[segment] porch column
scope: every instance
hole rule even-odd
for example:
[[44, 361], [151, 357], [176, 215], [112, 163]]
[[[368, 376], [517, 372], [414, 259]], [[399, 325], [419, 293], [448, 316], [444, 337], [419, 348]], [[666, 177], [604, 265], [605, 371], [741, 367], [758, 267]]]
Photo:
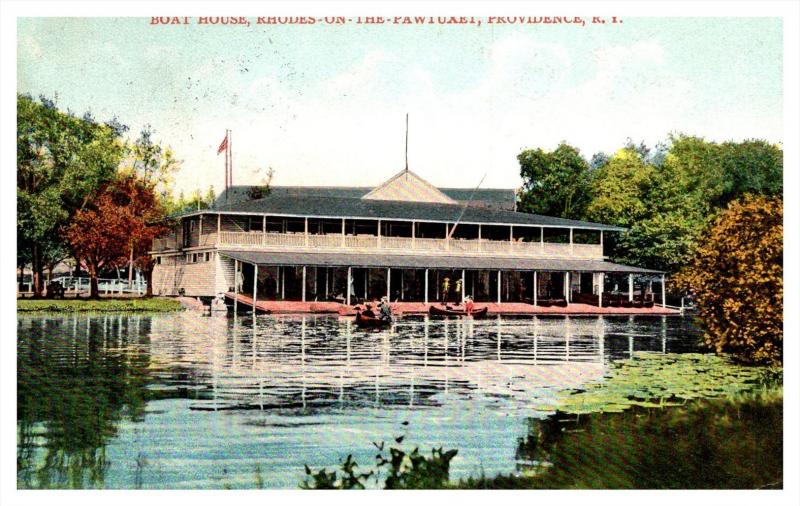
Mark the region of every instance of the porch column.
[[509, 245], [509, 252], [513, 252], [513, 225], [510, 225]]
[[428, 271], [430, 271], [426, 268], [424, 272], [424, 303], [428, 305]]
[[217, 233], [216, 244], [217, 248], [220, 245], [221, 241], [221, 214], [217, 214]]
[[281, 300], [285, 300], [285, 276], [286, 268], [285, 266], [281, 266]]
[[497, 303], [500, 304], [501, 302], [501, 270], [497, 270]]
[[600, 230], [600, 244], [601, 256], [604, 256], [604, 243], [603, 232], [604, 231]]
[[381, 221], [382, 220], [378, 219], [377, 224], [377, 248], [381, 250], [381, 242], [382, 244], [381, 235]]
[[569, 278], [570, 276], [569, 271], [565, 271], [564, 280], [564, 295], [565, 299], [569, 304], [569, 282]]
[[664, 308], [666, 307], [665, 290], [665, 278], [666, 280], [665, 274], [662, 274], [661, 278], [661, 282], [662, 286], [661, 285], [662, 297], [662, 307]]
[[306, 301], [306, 275], [307, 269], [306, 265], [303, 265], [302, 270], [302, 284], [301, 297], [301, 301], [304, 302]]
[[461, 286], [462, 290], [461, 291], [461, 302], [464, 303], [466, 294], [465, 291], [466, 291], [465, 282], [465, 269], [462, 269], [462, 273], [461, 280], [462, 281]]
[[[308, 224], [308, 220], [307, 216], [304, 220], [304, 237], [305, 247], [309, 247], [309, 233]], [[304, 267], [304, 271], [305, 273], [305, 269]]]
[[537, 271], [533, 271], [533, 303], [534, 305], [538, 305], [538, 273]]
[[412, 220], [412, 226], [411, 224], [412, 232], [411, 230], [412, 246], [412, 250], [415, 249], [416, 243], [416, 222]]
[[543, 254], [544, 251], [544, 227], [540, 227], [540, 249]]
[[481, 252], [482, 250], [482, 229], [481, 224], [478, 224], [478, 251]]
[[258, 270], [258, 264], [254, 264], [254, 269], [253, 292], [253, 314], [256, 315], [257, 293]]
[[599, 297], [598, 301], [599, 307], [602, 307], [602, 298], [604, 290], [604, 273], [602, 272], [600, 273], [599, 274], [599, 282], [598, 291]]
[[[352, 276], [352, 267], [348, 266], [347, 275], [347, 291], [346, 304], [350, 306], [351, 298], [351, 292], [352, 292], [351, 288]], [[344, 224], [344, 219], [343, 222]], [[344, 231], [344, 226], [343, 229]]]
[[446, 246], [446, 250], [450, 251], [450, 233], [449, 224], [445, 223], [445, 229], [446, 235], [445, 240]]
[[345, 218], [342, 218], [341, 235], [341, 245], [344, 249], [345, 245]]
[[389, 301], [390, 303], [391, 301], [391, 268], [387, 268], [387, 297]]
[[633, 279], [633, 275], [631, 272], [628, 277], [628, 297], [629, 301], [633, 301], [633, 290], [634, 284]]
[[574, 230], [571, 226], [569, 230], [570, 246], [570, 254], [573, 255], [574, 255], [574, 249], [573, 234]]
[[236, 314], [238, 307], [238, 279], [239, 265], [238, 260], [235, 259], [234, 262], [234, 314]]
[[199, 217], [198, 232], [198, 245], [204, 245], [203, 242], [203, 216], [202, 213]]

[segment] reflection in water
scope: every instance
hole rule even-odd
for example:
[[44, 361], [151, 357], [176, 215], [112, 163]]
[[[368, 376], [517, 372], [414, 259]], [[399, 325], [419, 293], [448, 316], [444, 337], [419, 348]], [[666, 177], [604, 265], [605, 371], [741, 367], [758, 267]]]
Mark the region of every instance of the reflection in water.
[[[455, 320], [403, 319], [384, 332], [367, 332], [356, 329], [350, 319], [327, 317], [202, 317], [192, 313], [151, 316], [19, 317], [18, 482], [20, 487], [195, 488], [252, 487], [261, 479], [268, 487], [296, 487], [303, 475], [302, 465], [331, 466], [349, 452], [366, 466], [375, 457], [370, 441], [389, 440], [404, 430], [408, 444], [460, 448], [451, 468], [454, 475], [513, 471], [518, 438], [526, 433], [526, 419], [541, 416], [531, 406], [602, 377], [609, 362], [643, 350], [678, 352], [695, 350], [696, 333], [683, 318], [649, 317], [546, 317], [517, 319]], [[257, 467], [264, 476], [253, 477]]]

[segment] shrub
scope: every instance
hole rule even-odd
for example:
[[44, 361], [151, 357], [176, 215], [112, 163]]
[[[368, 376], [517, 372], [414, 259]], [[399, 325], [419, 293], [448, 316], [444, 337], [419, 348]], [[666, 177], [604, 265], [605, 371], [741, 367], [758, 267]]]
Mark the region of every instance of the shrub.
[[697, 307], [705, 330], [705, 342], [719, 352], [730, 352], [743, 362], [763, 364], [778, 364], [782, 362], [783, 318], [783, 207], [781, 198], [746, 197], [740, 201], [733, 201], [716, 219], [701, 238], [696, 252], [688, 267], [677, 276], [676, 284], [695, 293]]

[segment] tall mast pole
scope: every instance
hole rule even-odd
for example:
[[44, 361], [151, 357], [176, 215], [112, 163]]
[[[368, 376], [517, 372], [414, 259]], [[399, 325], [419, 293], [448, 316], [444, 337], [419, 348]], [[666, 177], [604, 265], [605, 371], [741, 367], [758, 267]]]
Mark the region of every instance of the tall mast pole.
[[407, 112], [406, 117], [406, 125], [405, 146], [405, 171], [408, 171], [408, 120], [409, 116]]
[[226, 128], [226, 134], [225, 138], [226, 142], [225, 157], [225, 191], [226, 201], [228, 200], [229, 180], [229, 176], [228, 165], [229, 161], [228, 156], [229, 156], [228, 147], [228, 141], [229, 143], [228, 135], [228, 131]]
[[233, 186], [232, 179], [232, 166], [233, 168], [232, 159], [232, 130], [228, 130], [228, 135], [229, 163], [229, 183], [231, 187]]

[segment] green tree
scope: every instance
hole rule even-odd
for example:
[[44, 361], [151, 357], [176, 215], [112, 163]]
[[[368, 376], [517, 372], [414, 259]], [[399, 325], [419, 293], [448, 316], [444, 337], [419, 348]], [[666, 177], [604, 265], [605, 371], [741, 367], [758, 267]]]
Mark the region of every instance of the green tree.
[[712, 226], [706, 230], [690, 263], [676, 278], [678, 285], [695, 293], [697, 306], [704, 326], [706, 343], [720, 352], [731, 352], [745, 362], [776, 364], [782, 362], [783, 318], [783, 203], [779, 197], [747, 196], [740, 201], [734, 201], [717, 217]]
[[562, 142], [553, 152], [547, 152], [541, 149], [532, 149], [523, 151], [517, 156], [520, 166], [520, 173], [523, 180], [523, 185], [519, 193], [519, 211], [573, 219], [582, 219], [589, 200], [590, 170], [589, 163], [583, 158], [578, 149]]
[[37, 296], [42, 294], [44, 266], [63, 254], [63, 244], [58, 231], [69, 222], [76, 212], [86, 206], [94, 193], [103, 185], [113, 179], [124, 151], [120, 137], [125, 128], [114, 122], [104, 124], [98, 123], [88, 114], [81, 118], [58, 110], [53, 101], [43, 98], [37, 101], [27, 95], [17, 95], [17, 226], [18, 250], [28, 249], [34, 275], [34, 292]]

